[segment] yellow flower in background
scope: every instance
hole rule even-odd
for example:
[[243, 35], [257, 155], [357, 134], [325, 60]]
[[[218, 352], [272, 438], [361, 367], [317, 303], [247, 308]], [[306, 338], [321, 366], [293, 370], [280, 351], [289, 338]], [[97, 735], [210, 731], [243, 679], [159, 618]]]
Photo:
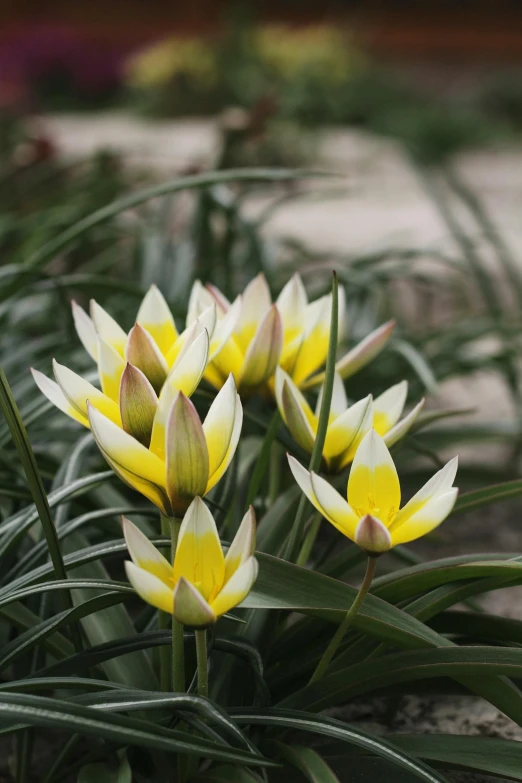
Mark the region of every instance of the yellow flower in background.
[[397, 545], [411, 542], [432, 531], [449, 515], [457, 498], [458, 490], [453, 487], [458, 461], [456, 457], [430, 479], [418, 493], [401, 509], [401, 489], [396, 469], [384, 440], [374, 430], [370, 430], [363, 439], [355, 455], [348, 480], [347, 501], [325, 480], [315, 473], [307, 471], [295, 458], [289, 456], [289, 464], [295, 479], [312, 504], [336, 528], [370, 555], [382, 554]]
[[206, 86], [214, 85], [218, 73], [216, 59], [211, 45], [200, 38], [195, 39], [185, 38], [168, 38], [132, 55], [125, 64], [125, 71], [126, 83], [131, 87], [139, 89], [147, 89], [167, 86], [176, 76], [181, 75], [189, 76]]
[[258, 569], [257, 561], [253, 555], [255, 548], [255, 517], [252, 507], [247, 512], [229, 549], [224, 556], [214, 518], [200, 497], [195, 497], [182, 521], [173, 565], [156, 549], [142, 532], [128, 520], [123, 519], [124, 535], [132, 562], [126, 562], [126, 570], [129, 581], [143, 600], [155, 607], [174, 616], [179, 623], [194, 628], [204, 628], [216, 622], [218, 618], [242, 602], [250, 591], [257, 577]]
[[88, 402], [88, 414], [90, 426], [97, 444], [108, 463], [121, 479], [150, 499], [167, 517], [182, 515], [196, 496], [204, 496], [217, 484], [231, 462], [238, 444], [243, 418], [242, 406], [231, 375], [213, 402], [203, 422], [191, 401], [184, 394], [169, 387], [156, 401], [151, 385], [140, 371], [129, 365], [122, 380], [122, 404], [124, 429]]
[[[246, 288], [243, 294], [231, 305], [218, 289], [210, 285], [204, 286], [198, 281], [194, 284], [189, 303], [187, 325], [192, 324], [201, 312], [215, 302], [218, 322], [232, 311], [236, 323], [231, 340], [209, 363], [205, 376], [216, 388], [220, 388], [229, 373], [233, 374], [240, 391], [255, 391], [271, 380], [279, 363], [300, 389], [317, 387], [324, 379], [323, 368], [327, 359], [331, 318], [332, 298], [330, 293], [310, 303], [300, 276], [296, 273], [285, 286], [274, 304], [264, 276], [260, 273]], [[372, 333], [336, 363], [336, 368], [343, 378], [349, 377], [371, 361], [382, 349], [391, 335], [395, 323], [388, 322]], [[344, 289], [339, 287], [339, 340], [343, 334], [345, 315], [345, 302]]]
[[234, 326], [235, 311], [231, 312], [217, 322], [216, 307], [212, 302], [185, 331], [179, 335], [170, 308], [157, 288], [152, 286], [141, 303], [135, 324], [128, 334], [119, 325], [99, 304], [91, 300], [90, 317], [76, 302], [72, 304], [74, 321], [78, 335], [87, 352], [97, 364], [101, 390], [60, 363], [52, 362], [56, 383], [38, 371], [32, 370], [36, 382], [42, 392], [54, 405], [88, 428], [87, 401], [117, 425], [126, 428], [126, 416], [123, 410], [121, 396], [122, 379], [128, 364], [141, 371], [152, 388], [151, 405], [165, 394], [171, 401], [173, 391], [181, 391], [189, 397], [198, 386], [208, 362], [217, 355], [227, 341]]
[[[373, 428], [382, 437], [387, 446], [391, 446], [403, 437], [414, 423], [424, 404], [424, 399], [419, 402], [408, 415], [401, 420], [407, 397], [408, 387], [407, 380], [395, 385], [373, 400], [372, 395], [349, 406], [343, 382], [340, 376], [337, 372], [334, 377], [334, 384], [328, 429], [323, 450], [323, 457], [329, 472], [339, 472], [352, 462], [358, 447], [366, 433]], [[314, 412], [304, 396], [285, 371], [278, 367], [276, 372], [275, 393], [279, 411], [283, 420], [297, 443], [308, 453], [312, 453], [316, 437], [323, 389], [321, 389]]]

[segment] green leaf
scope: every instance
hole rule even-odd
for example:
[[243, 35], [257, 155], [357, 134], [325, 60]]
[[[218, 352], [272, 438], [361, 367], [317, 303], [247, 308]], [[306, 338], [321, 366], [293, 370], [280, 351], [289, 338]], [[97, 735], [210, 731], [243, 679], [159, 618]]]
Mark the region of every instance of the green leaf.
[[453, 510], [452, 514], [464, 513], [470, 510], [512, 498], [522, 494], [522, 479], [518, 479], [512, 481], [501, 483], [469, 492], [462, 495], [458, 498]]
[[193, 783], [259, 783], [259, 779], [246, 769], [237, 767], [228, 766], [224, 766], [214, 767], [202, 775], [192, 778]]
[[444, 766], [493, 774], [518, 781], [522, 781], [522, 743], [508, 740], [485, 737], [442, 735], [422, 735], [388, 735], [387, 740], [415, 756], [439, 763]]
[[375, 737], [338, 720], [324, 716], [316, 717], [301, 711], [279, 708], [273, 708], [262, 710], [249, 709], [232, 711], [231, 716], [238, 724], [262, 725], [277, 728], [287, 728], [297, 731], [309, 732], [354, 745], [371, 752], [414, 774], [426, 783], [447, 783], [443, 777], [409, 755], [400, 751], [390, 743], [380, 738]]
[[[522, 678], [522, 650], [509, 648], [473, 647], [458, 647], [454, 646], [425, 650], [410, 651], [387, 655], [382, 667], [373, 659], [326, 675], [320, 682], [314, 683], [289, 696], [280, 703], [283, 708], [304, 709], [316, 712], [345, 702], [355, 697], [398, 684], [436, 677], [451, 677], [464, 682], [465, 678], [484, 679], [489, 675], [504, 677]], [[522, 723], [522, 702], [520, 692], [516, 691], [518, 698], [513, 702], [514, 712], [509, 716]], [[493, 703], [494, 694], [488, 698]]]
[[184, 753], [212, 759], [258, 766], [272, 766], [271, 762], [247, 752], [225, 746], [220, 747], [215, 743], [179, 731], [167, 729], [156, 724], [152, 725], [143, 721], [118, 715], [102, 714], [96, 709], [62, 700], [26, 694], [3, 692], [0, 707], [0, 717], [2, 721], [22, 722], [26, 725], [63, 730], [72, 733], [78, 733], [123, 745], [133, 745], [175, 753]]
[[270, 749], [274, 751], [277, 756], [283, 759], [299, 770], [310, 783], [340, 783], [339, 779], [333, 772], [328, 765], [316, 751], [308, 747], [296, 745], [289, 745], [275, 741], [269, 743]]

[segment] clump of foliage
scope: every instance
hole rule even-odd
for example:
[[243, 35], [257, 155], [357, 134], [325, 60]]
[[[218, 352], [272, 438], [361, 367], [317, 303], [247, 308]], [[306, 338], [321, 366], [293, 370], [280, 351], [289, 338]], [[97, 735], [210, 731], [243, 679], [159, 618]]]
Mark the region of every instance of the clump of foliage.
[[[435, 683], [438, 694], [464, 689], [488, 701], [520, 725], [522, 721], [520, 623], [467, 608], [456, 613], [453, 607], [492, 590], [521, 583], [520, 557], [459, 555], [425, 562], [409, 544], [398, 545], [379, 560], [379, 571], [358, 613], [352, 612], [336, 653], [319, 682], [308, 683], [357, 594], [365, 552], [318, 518], [291, 475], [284, 451], [344, 491], [349, 467], [333, 478], [321, 463], [322, 446], [308, 455], [301, 429], [284, 425], [268, 390], [253, 389], [258, 375], [242, 375], [243, 424], [239, 446], [222, 480], [204, 496], [226, 549], [251, 503], [257, 518], [256, 558], [260, 571], [243, 606], [233, 608], [208, 630], [208, 685], [202, 684], [206, 662], [200, 629], [197, 666], [193, 630], [177, 633], [175, 651], [185, 651], [185, 675], [175, 691], [160, 688], [160, 674], [172, 642], [171, 630], [156, 609], [138, 598], [125, 578], [123, 562], [128, 556], [119, 521], [123, 513], [168, 556], [172, 541], [160, 524], [156, 498], [129, 474], [124, 484], [107, 466], [92, 437], [42, 398], [29, 375], [29, 366], [49, 374], [52, 358], [95, 383], [90, 359], [80, 348], [71, 322], [70, 299], [85, 304], [92, 296], [128, 331], [152, 282], [161, 290], [182, 333], [194, 279], [217, 286], [230, 299], [262, 272], [276, 294], [299, 268], [312, 299], [329, 294], [332, 265], [345, 291], [349, 333], [340, 333], [343, 349], [352, 350], [384, 321], [395, 318], [398, 326], [380, 356], [346, 380], [345, 391], [353, 402], [407, 380], [413, 402], [443, 379], [491, 366], [504, 376], [517, 400], [516, 360], [518, 321], [500, 303], [496, 283], [457, 224], [451, 224], [462, 250], [457, 259], [431, 254], [449, 273], [432, 279], [415, 261], [430, 255], [429, 248], [392, 248], [362, 256], [313, 254], [293, 240], [264, 240], [262, 228], [270, 210], [255, 219], [245, 217], [241, 204], [250, 188], [297, 181], [303, 174], [281, 171], [245, 170], [197, 175], [135, 191], [62, 226], [29, 254], [16, 255], [0, 280], [2, 325], [0, 399], [5, 419], [0, 428], [0, 555], [3, 567], [0, 588], [0, 711], [3, 739], [15, 743], [10, 764], [15, 780], [89, 781], [279, 781], [281, 777], [332, 782], [352, 779], [447, 781], [445, 769], [479, 771], [504, 779], [522, 780], [519, 744], [492, 738], [389, 734], [385, 739], [365, 732], [327, 711], [378, 693], [391, 701]], [[405, 499], [421, 486], [428, 461], [440, 467], [437, 449], [496, 436], [516, 448], [522, 434], [514, 421], [505, 433], [493, 417], [488, 432], [452, 423], [451, 411], [432, 411], [420, 415], [393, 453]], [[460, 476], [461, 494], [446, 525], [449, 538], [460, 513], [522, 494], [515, 461], [481, 467], [501, 480], [490, 487], [479, 470], [464, 464]], [[421, 293], [427, 288], [452, 296], [459, 318], [448, 328], [421, 320], [409, 321], [393, 288], [400, 282]], [[202, 419], [217, 396], [212, 376], [195, 388], [191, 400]], [[90, 235], [106, 227], [104, 265], [85, 252]], [[331, 396], [337, 339], [328, 341], [324, 398]], [[171, 229], [181, 195], [193, 194], [191, 218]], [[35, 767], [30, 764], [35, 737], [49, 739], [48, 751]], [[514, 274], [493, 226], [487, 222], [491, 242], [508, 273]], [[478, 200], [461, 187], [459, 194], [482, 222], [487, 219]], [[478, 341], [494, 334], [495, 346], [488, 355], [473, 351]], [[329, 338], [337, 327], [338, 295], [334, 283]], [[316, 439], [329, 418], [330, 401], [321, 405]], [[371, 550], [375, 530], [371, 526], [358, 542]], [[467, 296], [472, 277], [479, 295]], [[294, 183], [286, 198], [302, 195]], [[448, 187], [459, 188], [448, 170]], [[270, 334], [278, 334], [273, 313]], [[78, 252], [82, 263], [68, 266]], [[63, 271], [52, 270], [59, 257]]]

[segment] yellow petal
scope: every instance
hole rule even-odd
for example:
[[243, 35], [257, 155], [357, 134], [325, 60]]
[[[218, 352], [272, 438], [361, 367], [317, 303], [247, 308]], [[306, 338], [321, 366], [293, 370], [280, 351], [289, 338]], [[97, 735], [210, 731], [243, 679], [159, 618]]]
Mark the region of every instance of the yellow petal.
[[125, 350], [125, 357], [128, 362], [142, 371], [150, 382], [156, 393], [159, 394], [168, 374], [168, 367], [166, 362], [155, 342], [147, 331], [138, 324], [134, 325], [129, 334]]
[[203, 629], [213, 624], [217, 619], [213, 611], [206, 601], [196, 588], [182, 577], [177, 584], [174, 593], [174, 615], [176, 619], [181, 625], [196, 629]]
[[276, 303], [282, 319], [283, 326], [284, 342], [285, 346], [293, 340], [299, 334], [303, 331], [306, 325], [305, 320], [305, 314], [308, 301], [306, 292], [300, 275], [296, 272], [284, 287], [279, 296]]
[[350, 407], [330, 424], [327, 431], [323, 453], [328, 460], [340, 455], [344, 458], [347, 451], [357, 447], [366, 433], [371, 428], [372, 408], [372, 398], [370, 394], [365, 399], [361, 400]]
[[90, 426], [87, 417], [80, 413], [69, 401], [56, 382], [53, 381], [39, 371], [31, 368], [31, 372], [38, 387], [48, 400], [60, 410], [76, 421], [89, 428]]
[[373, 401], [373, 427], [379, 435], [384, 436], [399, 420], [403, 412], [406, 401], [408, 389], [408, 385], [407, 381], [403, 381], [391, 387]]
[[265, 383], [275, 372], [282, 349], [282, 325], [280, 316], [275, 304], [268, 311], [261, 322], [249, 346], [245, 356], [241, 376], [241, 388], [254, 389], [259, 385]]
[[406, 435], [415, 422], [423, 407], [426, 400], [423, 398], [402, 421], [400, 421], [385, 434], [384, 439], [387, 446], [390, 447]]
[[217, 322], [214, 329], [210, 334], [210, 338], [209, 360], [211, 361], [215, 359], [223, 349], [227, 343], [231, 338], [236, 327], [241, 310], [242, 303], [239, 296], [225, 314], [222, 319]]
[[128, 580], [141, 598], [146, 602], [162, 611], [171, 614], [173, 613], [174, 601], [173, 590], [165, 585], [158, 577], [138, 567], [133, 562], [125, 561], [125, 568]]
[[305, 388], [303, 384], [309, 376], [325, 363], [328, 351], [331, 317], [331, 296], [325, 296], [307, 306], [305, 315], [307, 328], [304, 334], [292, 369], [290, 373], [295, 383], [301, 388]]
[[199, 417], [193, 404], [180, 392], [172, 405], [167, 424], [166, 439], [166, 460], [167, 492], [173, 508], [177, 515], [184, 513], [194, 498], [205, 494], [209, 475], [209, 457], [204, 433]]
[[182, 520], [174, 563], [174, 579], [176, 583], [182, 577], [195, 586], [206, 601], [212, 600], [217, 594], [223, 585], [225, 573], [225, 561], [216, 525], [212, 515], [200, 497], [195, 497]]
[[204, 377], [216, 388], [220, 389], [230, 374], [232, 374], [237, 385], [240, 381], [244, 362], [244, 357], [233, 335], [225, 342], [213, 361], [207, 368]]
[[78, 335], [85, 349], [94, 361], [97, 361], [97, 347], [98, 335], [94, 323], [82, 307], [80, 307], [73, 299], [72, 304], [72, 311], [75, 327]]
[[88, 413], [92, 431], [100, 448], [114, 463], [130, 473], [154, 484], [160, 488], [165, 489], [165, 464], [158, 458], [126, 432], [89, 404]]
[[137, 315], [136, 322], [146, 329], [153, 338], [162, 354], [165, 355], [177, 337], [177, 331], [171, 311], [164, 297], [156, 286], [152, 285], [142, 301]]
[[126, 364], [124, 360], [116, 350], [102, 339], [98, 337], [98, 346], [97, 350], [98, 360], [98, 371], [103, 392], [118, 405], [119, 399], [121, 378], [125, 368]]
[[451, 488], [450, 490], [432, 497], [415, 513], [407, 519], [394, 524], [391, 529], [391, 534], [393, 545], [408, 543], [430, 532], [441, 524], [451, 512], [457, 498], [458, 492], [458, 488]]
[[264, 275], [261, 273], [248, 284], [243, 293], [241, 310], [234, 334], [237, 341], [244, 354], [247, 350], [256, 333], [261, 322], [266, 316], [272, 304], [270, 292]]
[[438, 495], [442, 495], [448, 492], [452, 487], [456, 474], [458, 466], [458, 458], [454, 457], [425, 484], [408, 502], [399, 512], [396, 517], [392, 526], [392, 531], [401, 525], [412, 517], [425, 506], [427, 502]]
[[240, 437], [243, 419], [243, 409], [239, 395], [236, 395], [235, 411], [234, 422], [228, 448], [222, 461], [209, 478], [206, 490], [207, 493], [215, 486], [222, 477], [230, 464], [235, 454]]
[[66, 367], [53, 360], [53, 368], [56, 380], [61, 390], [69, 402], [77, 412], [86, 417], [88, 413], [88, 402], [112, 421], [119, 426], [121, 426], [121, 420], [120, 411], [118, 405], [101, 391], [72, 371]]
[[401, 493], [399, 481], [394, 463], [383, 440], [374, 430], [370, 430], [364, 437], [356, 453], [350, 473], [348, 485], [348, 502], [360, 518], [368, 514], [378, 518], [388, 528], [399, 510]]
[[[283, 386], [281, 397], [282, 397], [282, 405], [283, 417], [287, 425], [290, 432], [297, 443], [308, 453], [312, 452], [314, 445], [316, 433], [312, 428], [307, 418], [305, 411], [294, 394], [289, 382], [285, 380]], [[313, 416], [310, 407], [306, 404], [309, 416]]]
[[123, 429], [147, 448], [150, 443], [154, 420], [158, 404], [156, 395], [151, 385], [143, 373], [128, 363], [122, 375], [121, 384], [120, 407]]
[[209, 353], [209, 336], [207, 330], [203, 329], [195, 338], [186, 342], [181, 351], [168, 376], [166, 381], [171, 387], [183, 392], [187, 396], [191, 396], [199, 384], [207, 365]]
[[127, 336], [123, 330], [119, 325], [95, 300], [91, 300], [90, 305], [90, 311], [98, 336], [110, 345], [123, 357]]
[[172, 590], [173, 586], [173, 570], [172, 566], [153, 544], [149, 540], [137, 526], [123, 516], [122, 521], [123, 532], [128, 551], [135, 565], [160, 579], [165, 584]]
[[227, 583], [237, 570], [250, 556], [254, 554], [255, 548], [256, 522], [254, 508], [250, 506], [243, 519], [225, 557], [225, 574], [224, 579]]
[[235, 572], [214, 600], [209, 602], [216, 617], [219, 617], [241, 603], [249, 593], [257, 578], [258, 572], [258, 563], [254, 557], [249, 557]]
[[229, 447], [234, 427], [236, 408], [238, 397], [233, 377], [231, 374], [211, 405], [203, 424], [203, 430], [207, 444], [209, 459], [209, 476], [213, 475], [225, 458]]
[[[357, 524], [359, 520], [344, 498], [322, 478], [309, 472], [292, 456], [288, 456], [288, 460], [293, 476], [303, 492], [318, 511], [333, 525], [345, 535], [352, 538]], [[316, 495], [318, 490], [320, 498]]]
[[108, 454], [103, 450], [97, 441], [98, 447], [102, 455], [107, 462], [109, 466], [120, 479], [131, 488], [144, 496], [157, 506], [161, 513], [167, 516], [172, 516], [173, 512], [168, 498], [164, 489], [138, 475], [127, 470], [110, 458]]

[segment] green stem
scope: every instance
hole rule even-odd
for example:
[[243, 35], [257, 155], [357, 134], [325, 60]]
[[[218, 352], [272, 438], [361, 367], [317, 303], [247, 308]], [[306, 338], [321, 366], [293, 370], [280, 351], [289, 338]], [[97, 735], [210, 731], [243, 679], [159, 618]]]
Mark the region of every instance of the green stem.
[[[328, 353], [326, 362], [324, 386], [316, 436], [309, 466], [310, 471], [317, 472], [320, 468], [329, 420], [334, 381], [338, 336], [338, 284], [337, 275], [333, 271], [332, 284], [332, 306]], [[303, 530], [305, 522], [306, 496], [302, 495], [287, 546], [286, 553], [286, 559], [292, 562], [296, 560], [303, 535]]]
[[[166, 644], [159, 647], [160, 665], [160, 690], [169, 692], [171, 689], [171, 650]], [[158, 611], [158, 626], [160, 630], [169, 630], [171, 623], [171, 617], [167, 612]], [[163, 536], [170, 536], [170, 523], [169, 518], [161, 514], [161, 532]]]
[[[182, 625], [172, 615], [172, 691], [180, 693], [185, 692], [185, 673], [184, 650], [184, 630]], [[173, 517], [169, 519], [170, 527], [172, 563], [174, 559], [177, 547], [181, 522], [178, 518]]]
[[352, 605], [345, 616], [331, 640], [318, 665], [310, 680], [310, 684], [316, 682], [322, 678], [339, 647], [351, 623], [361, 607], [368, 592], [375, 574], [377, 558], [369, 555], [365, 576], [358, 593]]
[[318, 512], [314, 516], [307, 532], [296, 562], [300, 566], [305, 566], [308, 561], [320, 528], [322, 517]]
[[208, 697], [208, 668], [207, 651], [206, 630], [195, 630], [195, 635], [197, 662], [198, 680], [198, 695], [204, 697]]

